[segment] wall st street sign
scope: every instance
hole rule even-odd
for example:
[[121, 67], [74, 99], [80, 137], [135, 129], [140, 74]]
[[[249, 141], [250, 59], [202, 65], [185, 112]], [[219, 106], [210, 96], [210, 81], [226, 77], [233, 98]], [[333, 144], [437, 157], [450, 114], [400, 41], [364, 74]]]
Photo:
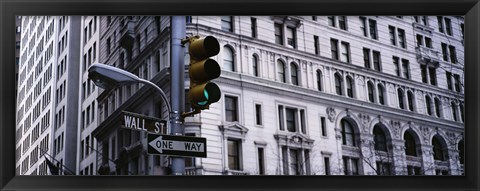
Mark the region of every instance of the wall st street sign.
[[196, 137], [180, 136], [166, 135], [148, 134], [148, 147], [147, 154], [168, 155], [182, 156], [193, 157], [201, 157], [206, 158], [206, 138]]
[[168, 123], [164, 120], [148, 116], [142, 115], [135, 113], [124, 111], [122, 111], [121, 126], [123, 128], [135, 130], [146, 131], [151, 133], [162, 134], [166, 134], [167, 124]]

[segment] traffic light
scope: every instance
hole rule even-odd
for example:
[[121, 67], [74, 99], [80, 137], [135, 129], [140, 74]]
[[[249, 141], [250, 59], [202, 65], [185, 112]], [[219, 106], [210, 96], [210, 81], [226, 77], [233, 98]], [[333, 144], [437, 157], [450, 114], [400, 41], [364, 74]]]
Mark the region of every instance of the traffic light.
[[188, 50], [190, 57], [189, 73], [190, 81], [189, 99], [193, 110], [198, 111], [208, 109], [210, 104], [219, 101], [221, 94], [219, 87], [214, 83], [209, 81], [219, 77], [221, 70], [219, 64], [215, 60], [208, 58], [218, 54], [220, 47], [218, 40], [212, 36], [208, 36], [202, 39], [198, 36], [193, 36], [188, 39], [190, 43]]

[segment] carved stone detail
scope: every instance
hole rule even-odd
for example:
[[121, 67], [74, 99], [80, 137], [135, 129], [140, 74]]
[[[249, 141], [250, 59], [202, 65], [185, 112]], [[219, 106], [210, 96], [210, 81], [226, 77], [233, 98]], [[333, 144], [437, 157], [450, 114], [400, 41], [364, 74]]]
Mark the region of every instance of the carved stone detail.
[[428, 127], [422, 126], [421, 128], [422, 134], [424, 141], [424, 143], [428, 144], [429, 142], [429, 137], [431, 133], [433, 130]]
[[400, 139], [401, 127], [401, 123], [398, 121], [391, 120], [390, 123], [392, 127], [392, 132], [394, 137], [398, 139]]
[[361, 122], [362, 128], [363, 126], [363, 131], [364, 133], [368, 133], [368, 125], [371, 120], [369, 115], [361, 113], [359, 113], [358, 116]]
[[331, 121], [329, 122], [334, 122], [336, 114], [336, 112], [334, 108], [332, 107], [328, 107], [326, 110], [328, 117], [328, 119]]

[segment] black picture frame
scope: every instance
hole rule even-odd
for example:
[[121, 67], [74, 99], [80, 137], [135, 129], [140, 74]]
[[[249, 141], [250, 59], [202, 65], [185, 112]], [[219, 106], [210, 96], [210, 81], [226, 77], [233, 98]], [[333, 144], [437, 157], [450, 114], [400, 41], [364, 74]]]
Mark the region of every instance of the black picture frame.
[[[146, 190], [375, 190], [479, 190], [479, 130], [479, 99], [480, 82], [479, 78], [480, 28], [480, 5], [478, 0], [331, 0], [264, 0], [260, 1], [246, 0], [177, 0], [173, 1], [129, 0], [71, 0], [67, 1], [53, 0], [18, 0], [14, 1], [0, 0], [0, 73], [0, 92], [0, 189], [5, 190]], [[189, 177], [181, 176], [39, 176], [15, 176], [15, 113], [15, 68], [14, 64], [15, 42], [15, 15], [340, 15], [465, 15], [465, 79], [466, 121], [465, 125], [466, 165], [465, 176], [332, 176], [199, 176]]]

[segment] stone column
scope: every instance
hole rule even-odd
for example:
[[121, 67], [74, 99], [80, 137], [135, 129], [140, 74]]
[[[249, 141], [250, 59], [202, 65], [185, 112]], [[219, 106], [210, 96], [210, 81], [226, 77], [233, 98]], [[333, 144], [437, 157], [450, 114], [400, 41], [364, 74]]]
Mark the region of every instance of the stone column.
[[369, 134], [362, 134], [360, 135], [361, 143], [360, 147], [361, 149], [361, 156], [359, 160], [360, 165], [363, 169], [364, 176], [365, 175], [376, 175], [375, 169], [373, 168], [376, 168], [376, 159], [374, 149], [374, 139], [373, 135]]
[[429, 145], [421, 145], [422, 159], [422, 168], [425, 176], [426, 175], [435, 175], [435, 165], [433, 155], [433, 146]]
[[450, 175], [461, 175], [461, 169], [460, 165], [459, 154], [458, 150], [449, 148], [448, 151], [448, 159], [450, 171]]
[[394, 168], [393, 171], [395, 175], [408, 175], [406, 158], [405, 147], [405, 141], [400, 139], [394, 139], [393, 141], [392, 139], [393, 156], [393, 160], [392, 164]]

